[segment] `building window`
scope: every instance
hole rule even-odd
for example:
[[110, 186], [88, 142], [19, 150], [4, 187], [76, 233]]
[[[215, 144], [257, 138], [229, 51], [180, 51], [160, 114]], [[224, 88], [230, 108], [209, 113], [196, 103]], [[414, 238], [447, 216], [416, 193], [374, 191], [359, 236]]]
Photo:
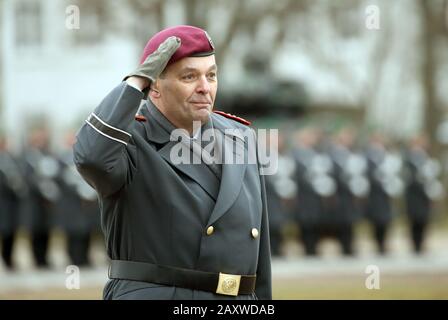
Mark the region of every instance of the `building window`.
[[80, 28], [73, 33], [73, 43], [76, 45], [91, 45], [99, 43], [102, 40], [105, 21], [107, 18], [107, 12], [106, 8], [108, 4], [104, 1], [77, 0], [77, 1], [72, 2], [80, 7]]
[[37, 46], [41, 45], [42, 41], [42, 15], [40, 3], [36, 1], [28, 1], [17, 1], [15, 7], [15, 25], [16, 35], [15, 39], [17, 47], [28, 46]]

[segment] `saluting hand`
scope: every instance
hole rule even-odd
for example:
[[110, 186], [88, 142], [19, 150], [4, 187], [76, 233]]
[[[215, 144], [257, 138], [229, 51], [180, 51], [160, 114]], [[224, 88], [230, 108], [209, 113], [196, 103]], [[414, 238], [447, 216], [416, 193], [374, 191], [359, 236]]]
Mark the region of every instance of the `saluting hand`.
[[[168, 38], [163, 42], [159, 46], [153, 53], [149, 55], [141, 65], [134, 71], [125, 77], [124, 80], [131, 81], [143, 90], [149, 87], [152, 81], [155, 81], [160, 74], [162, 73], [172, 56], [180, 46], [181, 42], [180, 38], [172, 36]], [[130, 78], [132, 77], [138, 77], [138, 79]]]

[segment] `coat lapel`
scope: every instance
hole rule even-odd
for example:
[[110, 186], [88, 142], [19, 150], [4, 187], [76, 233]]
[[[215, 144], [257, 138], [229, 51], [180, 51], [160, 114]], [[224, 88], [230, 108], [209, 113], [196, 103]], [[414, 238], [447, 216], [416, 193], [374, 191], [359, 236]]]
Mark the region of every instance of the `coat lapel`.
[[[178, 164], [173, 162], [170, 156], [171, 150], [179, 141], [170, 141], [170, 135], [166, 129], [166, 122], [163, 127], [160, 123], [160, 121], [169, 121], [161, 117], [160, 111], [149, 103], [142, 108], [141, 112], [149, 120], [145, 122], [146, 133], [149, 140], [164, 145], [158, 152], [169, 164], [197, 182], [216, 202], [215, 206], [209, 218], [208, 225], [212, 224], [228, 211], [228, 210], [235, 202], [242, 188], [244, 176], [247, 166], [247, 161], [244, 161], [235, 163], [235, 159], [248, 154], [248, 147], [243, 135], [238, 133], [238, 131], [224, 131], [227, 129], [235, 129], [225, 118], [212, 114], [213, 127], [221, 134], [217, 141], [219, 150], [223, 150], [222, 178], [220, 182], [212, 172], [207, 168], [203, 169], [204, 163], [198, 164]], [[231, 162], [226, 161], [224, 157], [230, 155], [233, 157]]]
[[172, 148], [178, 144], [178, 141], [170, 141], [161, 148], [158, 152], [171, 166], [177, 169], [198, 183], [212, 198], [216, 200], [218, 195], [219, 187], [219, 181], [213, 173], [208, 169], [204, 163], [199, 164], [195, 164], [173, 163], [172, 158], [170, 155]]
[[235, 163], [235, 157], [240, 157], [245, 154], [247, 154], [247, 145], [243, 138], [236, 132], [228, 132], [226, 137], [224, 134], [225, 129], [233, 129], [227, 127], [221, 122], [217, 116], [213, 116], [214, 126], [220, 132], [221, 136], [216, 140], [220, 148], [228, 157], [231, 153], [234, 160], [230, 163], [226, 163], [225, 155], [223, 155], [222, 177], [217, 201], [209, 219], [208, 225], [212, 224], [228, 211], [228, 210], [235, 202], [241, 190], [247, 165], [246, 160], [241, 163]]
[[204, 163], [196, 164], [181, 164], [173, 163], [170, 153], [172, 148], [180, 142], [176, 141], [170, 141], [170, 134], [168, 130], [172, 130], [175, 128], [153, 105], [148, 102], [147, 104], [143, 106], [140, 112], [149, 120], [145, 122], [145, 128], [148, 140], [163, 145], [158, 151], [165, 161], [169, 163], [173, 167], [180, 171], [195, 181], [216, 201], [219, 189], [219, 181], [213, 173], [208, 169]]

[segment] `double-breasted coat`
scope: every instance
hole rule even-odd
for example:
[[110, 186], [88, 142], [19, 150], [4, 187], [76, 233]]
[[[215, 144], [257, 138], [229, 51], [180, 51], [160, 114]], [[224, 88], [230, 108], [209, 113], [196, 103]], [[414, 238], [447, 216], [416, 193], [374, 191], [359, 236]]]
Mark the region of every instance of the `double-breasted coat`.
[[[210, 272], [257, 276], [255, 294], [236, 296], [240, 299], [271, 299], [271, 273], [268, 222], [264, 178], [260, 173], [258, 163], [222, 164], [221, 178], [205, 164], [180, 164], [173, 161], [171, 151], [180, 142], [170, 140], [170, 130], [175, 128], [149, 100], [139, 108], [144, 93], [123, 82], [110, 92], [88, 118], [78, 133], [74, 149], [74, 161], [80, 173], [98, 192], [101, 211], [102, 226], [105, 237], [108, 256], [112, 259], [127, 260]], [[215, 293], [145, 282], [113, 279], [105, 286], [104, 295], [105, 299], [215, 299], [232, 297], [219, 295]], [[218, 114], [211, 113], [211, 121], [215, 132], [222, 134], [229, 129], [234, 129], [230, 140], [248, 150], [249, 144], [255, 141], [254, 131], [241, 123]], [[134, 118], [138, 110], [140, 117]]]

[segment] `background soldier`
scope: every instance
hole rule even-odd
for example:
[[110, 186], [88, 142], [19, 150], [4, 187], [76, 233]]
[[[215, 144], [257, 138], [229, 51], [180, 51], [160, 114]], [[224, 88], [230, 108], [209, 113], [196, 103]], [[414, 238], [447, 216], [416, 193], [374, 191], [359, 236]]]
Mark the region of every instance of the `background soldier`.
[[73, 145], [75, 141], [75, 136], [73, 132], [68, 132], [65, 138], [64, 148], [59, 157], [61, 166], [57, 181], [61, 191], [57, 203], [57, 211], [58, 223], [66, 233], [68, 254], [72, 264], [79, 266], [89, 266], [91, 263], [89, 259], [89, 250], [92, 238], [93, 232], [98, 229], [100, 218], [96, 191], [84, 181], [77, 171], [73, 161]]
[[437, 179], [440, 171], [440, 165], [436, 160], [431, 158], [428, 154], [428, 141], [425, 135], [419, 135], [410, 140], [409, 146], [405, 156], [406, 162], [406, 185], [405, 194], [406, 212], [409, 220], [411, 235], [415, 253], [420, 254], [423, 250], [422, 246], [431, 215], [431, 200], [441, 197], [443, 193], [443, 187]]
[[275, 181], [274, 180], [275, 176], [268, 176], [266, 180], [266, 192], [268, 208], [270, 215], [269, 226], [270, 234], [271, 254], [274, 258], [282, 255], [281, 248], [282, 248], [283, 238], [282, 229], [283, 231], [284, 217], [285, 213], [283, 207], [281, 198], [276, 189]]
[[374, 237], [380, 254], [385, 254], [387, 250], [386, 243], [386, 235], [392, 221], [393, 217], [392, 197], [400, 195], [403, 189], [403, 184], [400, 176], [402, 165], [401, 158], [387, 149], [385, 137], [378, 132], [371, 135], [370, 140], [366, 152], [366, 157], [368, 160], [368, 176], [370, 184], [370, 190], [366, 205], [365, 216], [372, 225], [374, 230]]
[[323, 209], [325, 198], [334, 194], [335, 186], [333, 179], [329, 176], [331, 169], [331, 162], [328, 157], [318, 152], [317, 147], [319, 140], [319, 134], [317, 129], [309, 127], [301, 130], [296, 134], [296, 146], [293, 151], [296, 164], [295, 181], [298, 187], [297, 198], [296, 217], [305, 251], [305, 255], [317, 255], [317, 246], [320, 235], [323, 222]]
[[354, 151], [355, 133], [353, 128], [348, 127], [342, 129], [337, 133], [333, 143], [330, 147], [330, 153], [334, 166], [334, 177], [336, 181], [337, 188], [336, 195], [336, 205], [330, 208], [328, 213], [332, 218], [333, 228], [342, 247], [343, 255], [351, 255], [354, 253], [353, 248], [354, 226], [361, 216], [361, 201], [366, 196], [369, 191], [369, 184], [366, 177], [367, 171], [367, 162], [364, 157]]
[[[294, 169], [294, 160], [287, 154], [285, 137], [279, 133], [278, 138], [278, 169], [275, 175], [266, 175], [266, 191], [269, 216], [269, 222], [271, 246], [271, 252], [272, 256], [278, 256], [282, 255], [283, 231], [285, 225], [289, 219], [289, 215], [297, 193], [297, 188], [293, 179]], [[276, 152], [274, 148], [272, 152]]]
[[3, 261], [8, 269], [13, 269], [14, 267], [12, 258], [14, 243], [16, 232], [19, 226], [19, 221], [20, 203], [26, 188], [21, 171], [16, 158], [8, 150], [6, 138], [0, 135], [0, 231]]
[[54, 204], [60, 195], [60, 190], [55, 180], [60, 170], [60, 164], [56, 158], [50, 151], [49, 138], [49, 134], [47, 128], [41, 128], [33, 131], [29, 138], [29, 143], [24, 153], [25, 167], [25, 177], [28, 188], [28, 192], [25, 201], [26, 206], [25, 211], [24, 224], [29, 229], [31, 236], [31, 245], [34, 258], [38, 267], [48, 267], [47, 253], [49, 242], [50, 231], [54, 221]]

